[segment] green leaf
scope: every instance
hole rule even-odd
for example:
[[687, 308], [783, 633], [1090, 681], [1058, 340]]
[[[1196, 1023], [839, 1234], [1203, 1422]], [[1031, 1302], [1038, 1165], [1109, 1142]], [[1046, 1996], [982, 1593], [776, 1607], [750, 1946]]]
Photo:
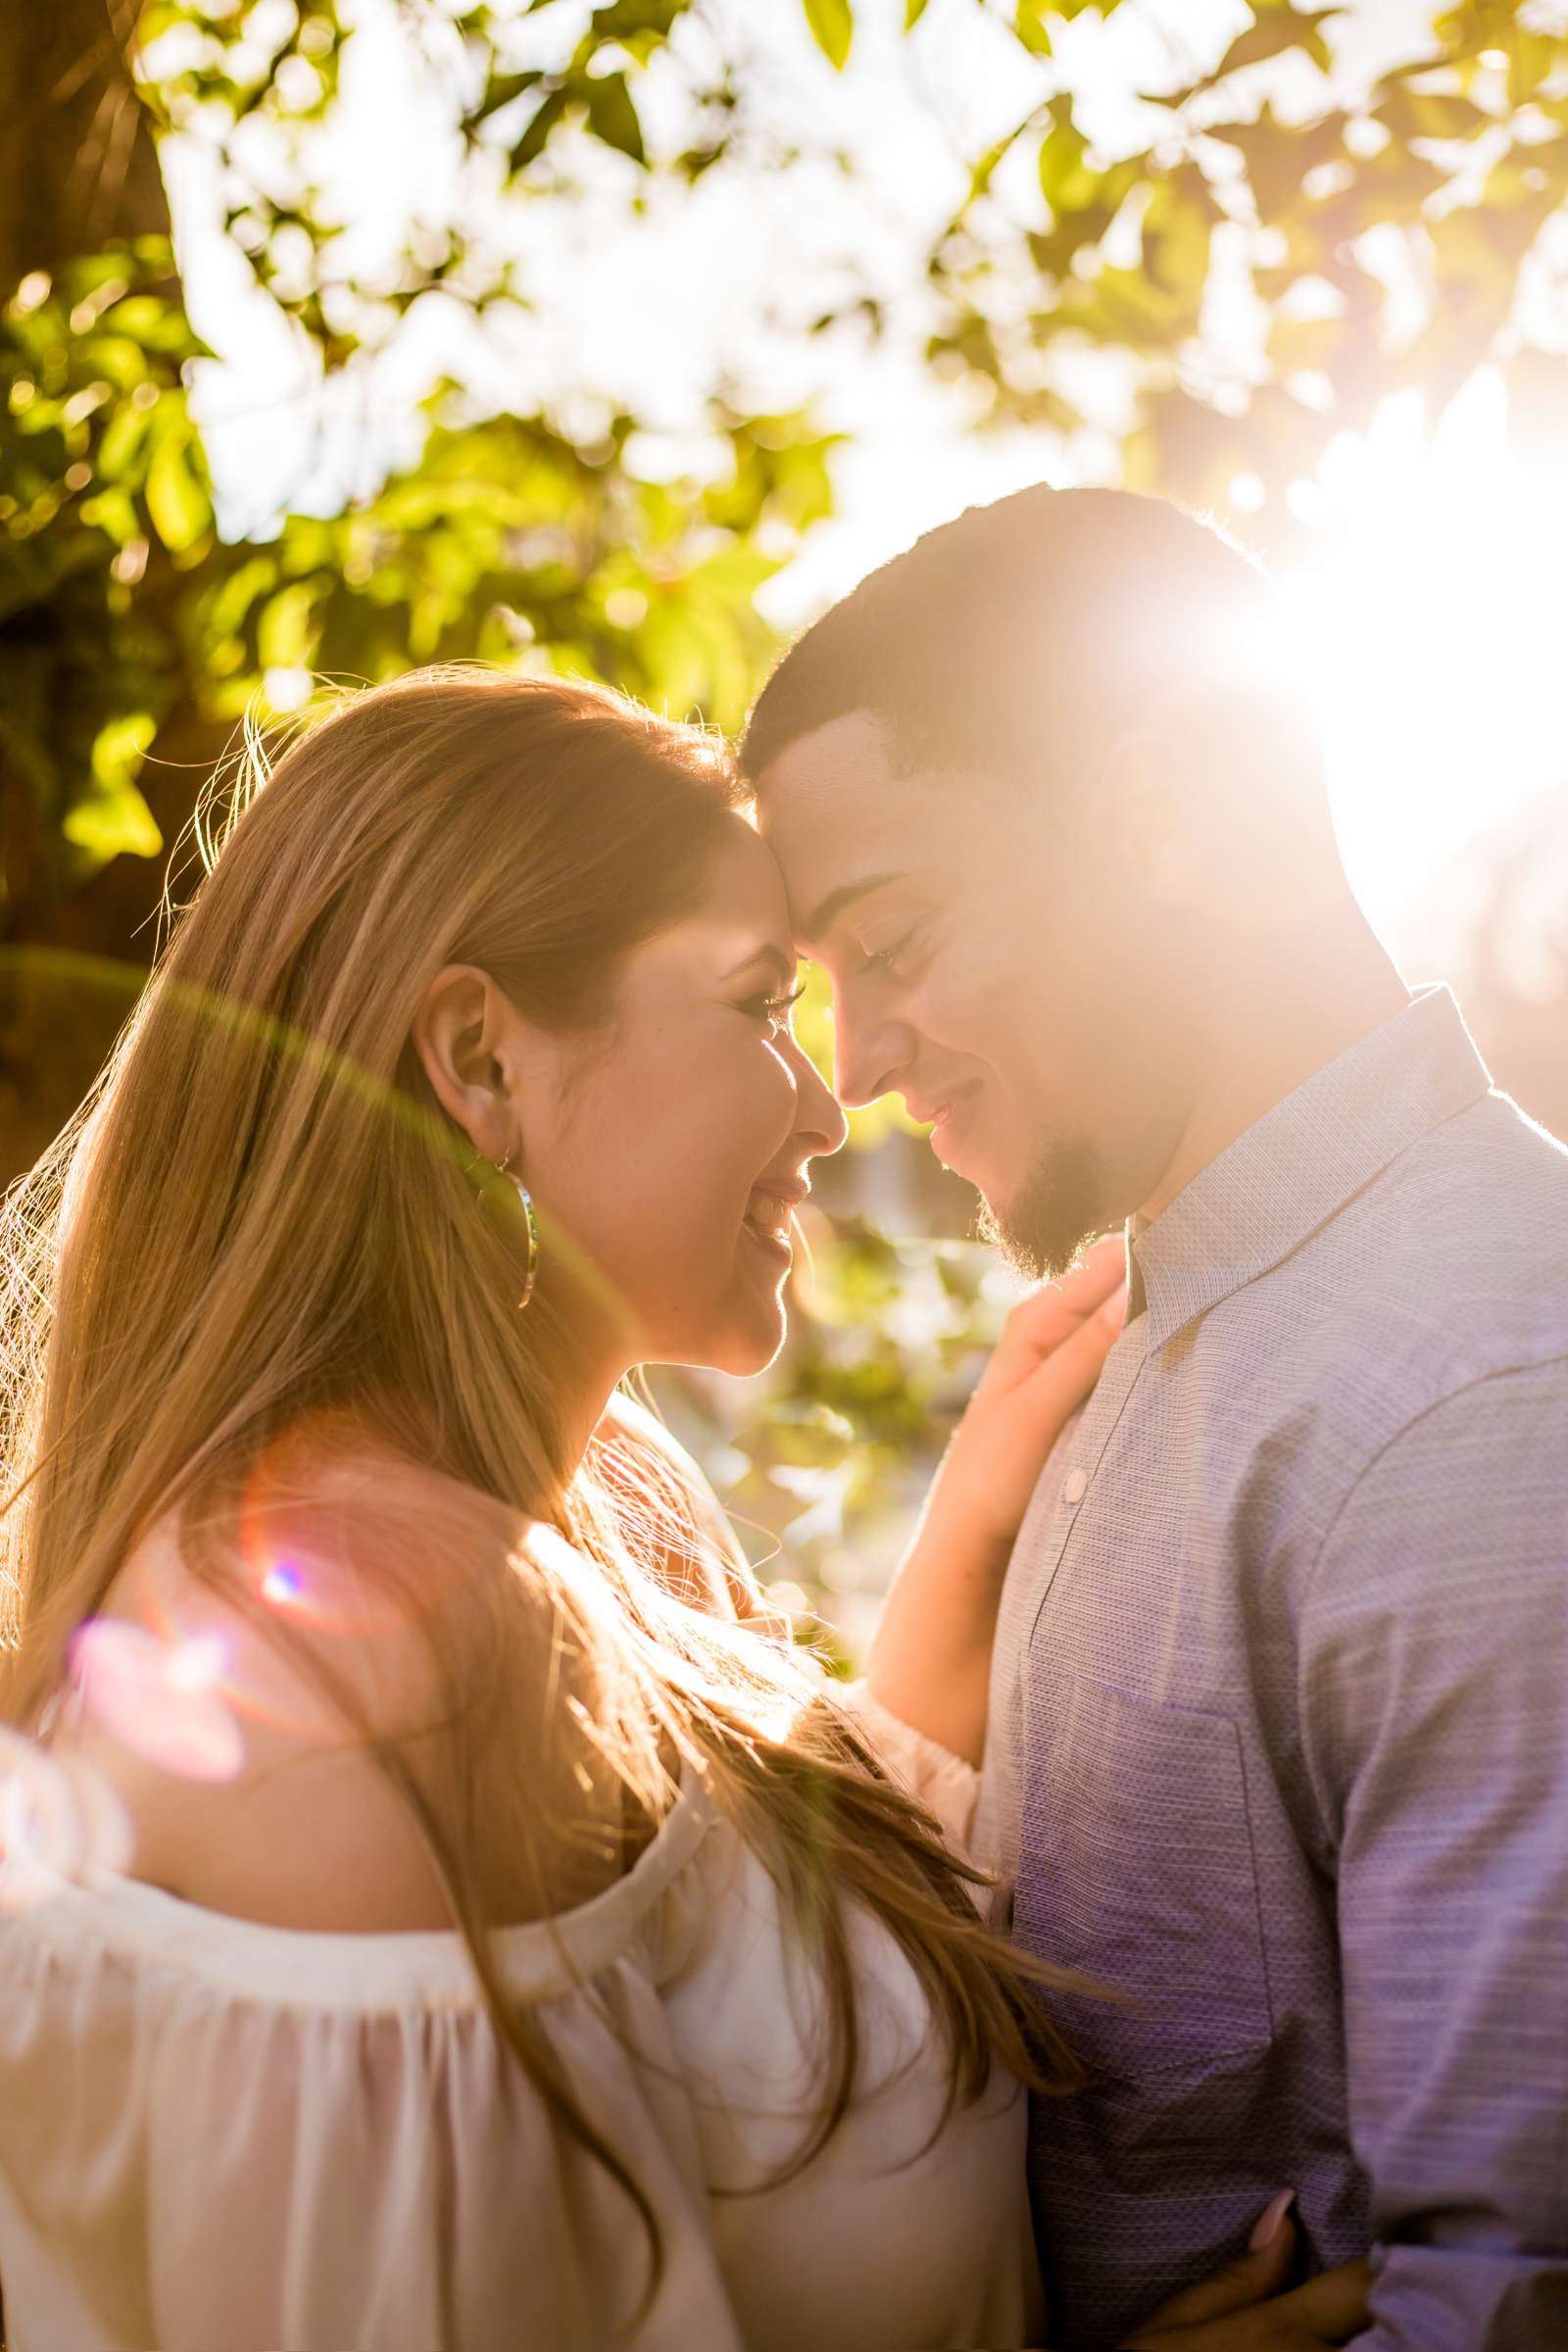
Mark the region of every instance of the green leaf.
[[296, 581], [270, 599], [263, 610], [258, 627], [258, 655], [262, 667], [291, 669], [306, 666], [312, 650], [312, 628], [316, 590], [310, 581]]
[[1091, 202], [1099, 192], [1099, 176], [1088, 170], [1084, 160], [1088, 143], [1072, 119], [1070, 98], [1060, 97], [1051, 101], [1050, 111], [1053, 126], [1042, 143], [1037, 165], [1042, 195], [1056, 217]]
[[201, 621], [204, 642], [216, 646], [237, 635], [257, 600], [274, 584], [277, 567], [275, 555], [270, 551], [251, 555], [212, 591]]
[[623, 74], [614, 74], [589, 83], [587, 121], [590, 131], [605, 144], [642, 165], [646, 158], [639, 119]]
[[172, 354], [183, 354], [191, 350], [191, 331], [180, 309], [153, 294], [129, 295], [110, 307], [106, 318], [109, 331], [130, 337], [146, 349]]
[[1494, 119], [1468, 98], [1452, 94], [1419, 90], [1407, 84], [1396, 87], [1375, 107], [1375, 117], [1400, 141], [1414, 138], [1452, 139], [1465, 138], [1487, 126]]
[[1347, 332], [1345, 318], [1337, 311], [1294, 317], [1276, 312], [1270, 320], [1265, 349], [1276, 374], [1283, 377], [1298, 370], [1326, 371], [1346, 341]]
[[1507, 93], [1510, 104], [1516, 108], [1525, 104], [1563, 57], [1564, 47], [1561, 39], [1546, 33], [1515, 29], [1511, 37], [1507, 77]]
[[156, 732], [156, 721], [149, 712], [119, 714], [100, 727], [92, 746], [90, 784], [65, 814], [61, 832], [74, 847], [85, 852], [92, 866], [102, 865], [120, 854], [155, 857], [163, 846], [162, 835], [135, 782]]
[[1052, 37], [1047, 16], [1062, 13], [1049, 4], [1049, 0], [1016, 0], [1013, 23], [1015, 36], [1030, 55], [1048, 58], [1052, 53]]
[[473, 129], [514, 102], [519, 95], [538, 84], [544, 74], [539, 70], [491, 75], [478, 105], [466, 119], [466, 126]]
[[1201, 298], [1208, 268], [1212, 213], [1195, 188], [1170, 179], [1157, 183], [1145, 215], [1142, 233], [1144, 268], [1153, 286], [1174, 297], [1187, 298], [1196, 309]]
[[100, 530], [118, 547], [122, 548], [142, 535], [141, 518], [129, 494], [120, 485], [108, 485], [92, 495], [82, 498], [78, 512], [81, 522], [90, 529]]
[[518, 140], [512, 148], [509, 161], [514, 173], [522, 172], [542, 154], [553, 130], [563, 118], [566, 110], [567, 94], [564, 86], [549, 93], [538, 108]]
[[1291, 200], [1298, 196], [1303, 175], [1321, 164], [1341, 158], [1346, 115], [1336, 111], [1311, 123], [1286, 122], [1277, 119], [1267, 101], [1251, 122], [1220, 122], [1205, 126], [1204, 135], [1223, 141], [1242, 153], [1260, 220], [1269, 221]]
[[159, 434], [149, 466], [144, 495], [151, 520], [165, 546], [175, 554], [190, 550], [211, 530], [213, 519], [211, 500], [197, 464], [192, 433], [184, 416], [176, 413]]
[[148, 47], [171, 28], [189, 24], [191, 12], [178, 0], [150, 0], [150, 4], [143, 8], [135, 30], [138, 47]]
[[906, 31], [912, 30], [925, 11], [927, 0], [906, 0]]
[[727, 607], [749, 604], [756, 590], [778, 573], [781, 564], [741, 539], [734, 539], [686, 574], [685, 593], [700, 585], [715, 593]]
[[98, 448], [97, 459], [99, 472], [106, 480], [121, 480], [131, 472], [151, 426], [151, 413], [133, 406], [125, 400], [115, 409]]
[[1319, 28], [1324, 22], [1344, 11], [1336, 8], [1300, 12], [1286, 0], [1261, 0], [1252, 24], [1234, 40], [1213, 72], [1181, 95], [1186, 98], [1211, 87], [1242, 69], [1295, 49], [1300, 50], [1326, 74], [1332, 67], [1332, 54]]
[[630, 46], [641, 38], [667, 39], [675, 24], [690, 4], [690, 0], [609, 0], [594, 11], [589, 37], [599, 43], [618, 43]]
[[83, 357], [97, 375], [106, 379], [119, 391], [128, 394], [151, 378], [147, 351], [131, 337], [115, 335], [99, 330], [86, 340], [83, 347]]
[[836, 70], [842, 70], [850, 53], [854, 28], [853, 15], [849, 0], [802, 0], [806, 16], [814, 40]]

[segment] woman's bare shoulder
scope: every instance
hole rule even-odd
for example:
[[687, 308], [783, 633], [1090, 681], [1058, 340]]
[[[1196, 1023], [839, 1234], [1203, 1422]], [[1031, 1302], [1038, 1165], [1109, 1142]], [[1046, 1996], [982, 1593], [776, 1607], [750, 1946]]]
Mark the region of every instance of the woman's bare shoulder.
[[[262, 1481], [230, 1521], [205, 1527], [167, 1519], [147, 1530], [79, 1642], [83, 1703], [69, 1736], [77, 1759], [108, 1783], [129, 1823], [133, 1873], [206, 1907], [271, 1924], [354, 1932], [450, 1925], [450, 1909], [414, 1816], [371, 1751], [377, 1742], [405, 1751], [419, 1775], [452, 1765], [480, 1674], [492, 1696], [504, 1674], [509, 1763], [545, 1784], [558, 1778], [545, 1707], [548, 1611], [527, 1566], [543, 1538], [527, 1516], [418, 1463], [366, 1453]], [[521, 1888], [480, 1857], [504, 1906], [529, 1908]]]

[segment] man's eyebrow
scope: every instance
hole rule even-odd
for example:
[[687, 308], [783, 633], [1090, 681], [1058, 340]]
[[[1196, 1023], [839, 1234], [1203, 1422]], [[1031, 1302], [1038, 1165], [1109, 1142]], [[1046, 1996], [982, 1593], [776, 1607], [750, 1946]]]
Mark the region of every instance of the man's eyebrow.
[[796, 970], [796, 959], [774, 944], [768, 943], [757, 947], [724, 974], [723, 979], [727, 981], [743, 971], [760, 962], [769, 963], [777, 969], [786, 987], [794, 981]]
[[844, 885], [829, 894], [800, 925], [800, 936], [808, 943], [823, 940], [833, 924], [848, 906], [883, 887], [906, 878], [902, 873], [888, 872], [874, 875]]

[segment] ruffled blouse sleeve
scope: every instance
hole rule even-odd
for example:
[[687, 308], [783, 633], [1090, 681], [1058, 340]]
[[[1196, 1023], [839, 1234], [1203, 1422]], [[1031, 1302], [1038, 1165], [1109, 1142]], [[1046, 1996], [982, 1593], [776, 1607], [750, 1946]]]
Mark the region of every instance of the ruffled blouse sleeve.
[[977, 1769], [890, 1711], [873, 1693], [867, 1682], [860, 1681], [848, 1686], [843, 1694], [844, 1703], [887, 1772], [935, 1816], [952, 1850], [962, 1860], [972, 1860], [971, 1841], [981, 1779]]
[[669, 1825], [626, 1880], [573, 1918], [569, 1951], [545, 1928], [502, 1931], [501, 1956], [556, 2072], [642, 2186], [658, 2218], [663, 2268], [650, 2291], [646, 2234], [626, 2194], [516, 2068], [504, 2068], [465, 1952], [452, 1936], [338, 1936], [275, 1930], [201, 1912], [146, 1886], [119, 1882], [111, 1894], [74, 1886], [0, 1928], [0, 2246], [13, 2352], [743, 2352], [714, 2244], [701, 2148], [660, 1992], [644, 1863], [677, 1866]]

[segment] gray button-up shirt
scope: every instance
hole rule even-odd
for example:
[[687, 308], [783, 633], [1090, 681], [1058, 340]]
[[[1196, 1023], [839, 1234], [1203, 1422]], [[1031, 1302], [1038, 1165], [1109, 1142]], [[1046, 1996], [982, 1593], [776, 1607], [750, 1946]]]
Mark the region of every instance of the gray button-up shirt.
[[1088, 1973], [1123, 1997], [1057, 2003], [1096, 2079], [1087, 2094], [1035, 2105], [1029, 2164], [1056, 2345], [1097, 2348], [1241, 2245], [1271, 2193], [1294, 2183], [1313, 2260], [1325, 2265], [1377, 2246], [1376, 2320], [1361, 2352], [1562, 2352], [1568, 2345], [1568, 1154], [1494, 1091], [1446, 990], [1432, 990], [1315, 1075], [1223, 1152], [1130, 1247], [1137, 1266], [1130, 1319], [1088, 1404], [1055, 1446], [1019, 1533], [996, 1647], [979, 1842], [1014, 1886], [1013, 1932], [1030, 1950]]

